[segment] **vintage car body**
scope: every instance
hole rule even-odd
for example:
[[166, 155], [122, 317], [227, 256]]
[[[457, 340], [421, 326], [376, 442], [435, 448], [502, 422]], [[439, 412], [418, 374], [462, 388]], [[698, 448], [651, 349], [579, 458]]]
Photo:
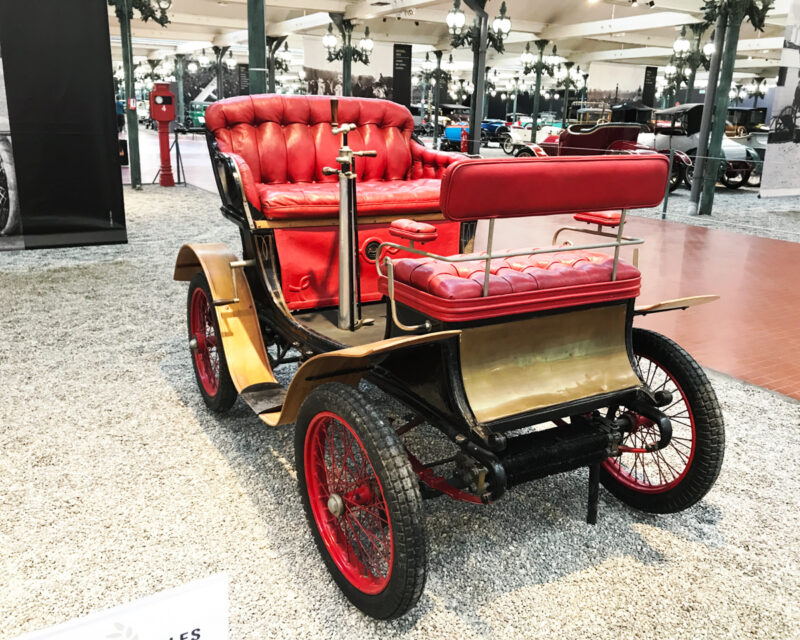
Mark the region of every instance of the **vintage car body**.
[[[221, 100], [207, 109], [208, 142], [225, 216], [240, 228], [242, 255], [221, 244], [186, 244], [179, 252], [173, 277], [189, 283], [187, 344], [201, 397], [210, 410], [223, 413], [240, 396], [267, 426], [294, 424], [297, 482], [313, 539], [334, 581], [353, 604], [375, 618], [396, 618], [417, 603], [425, 584], [426, 551], [421, 499], [443, 494], [476, 505], [491, 504], [516, 484], [583, 467], [588, 467], [587, 521], [596, 521], [599, 483], [630, 505], [651, 512], [677, 512], [699, 501], [712, 486], [722, 463], [724, 432], [717, 400], [702, 369], [679, 347], [659, 334], [632, 328], [636, 315], [691, 307], [710, 298], [682, 299], [636, 307], [642, 274], [619, 255], [643, 241], [623, 235], [626, 208], [656, 206], [663, 196], [669, 162], [659, 154], [594, 157], [473, 159], [426, 149], [412, 138], [414, 123], [407, 109], [394, 103], [367, 99], [266, 95]], [[592, 245], [576, 246], [569, 241], [543, 248], [497, 251], [491, 246], [495, 219], [573, 213], [575, 220], [598, 228], [565, 227], [556, 234], [592, 235]], [[437, 460], [404, 436], [424, 422], [437, 431], [453, 455]], [[478, 220], [488, 221], [486, 252], [464, 253]], [[278, 367], [293, 374], [287, 386], [274, 375]], [[395, 416], [385, 414], [391, 403], [402, 407]]]
[[[656, 120], [652, 132], [641, 132], [638, 141], [643, 145], [652, 147], [662, 152], [667, 152], [671, 149], [683, 152], [693, 159], [697, 149], [703, 105], [699, 104], [687, 104], [656, 112], [654, 116]], [[725, 136], [722, 141], [722, 151], [725, 161], [720, 174], [720, 179], [726, 187], [734, 189], [746, 184], [755, 165], [760, 159], [756, 151]], [[691, 182], [692, 171], [688, 171], [686, 177], [687, 185]]]
[[[569, 156], [615, 154], [635, 154], [642, 155], [667, 152], [660, 152], [637, 141], [644, 126], [640, 124], [619, 122], [606, 122], [593, 125], [572, 125], [557, 134], [551, 134], [536, 145], [528, 143], [515, 147], [515, 156], [520, 157], [537, 155], [535, 145], [551, 156]], [[679, 151], [674, 151], [670, 181], [670, 190], [674, 190], [684, 182], [686, 172], [692, 165], [691, 159], [685, 154]]]

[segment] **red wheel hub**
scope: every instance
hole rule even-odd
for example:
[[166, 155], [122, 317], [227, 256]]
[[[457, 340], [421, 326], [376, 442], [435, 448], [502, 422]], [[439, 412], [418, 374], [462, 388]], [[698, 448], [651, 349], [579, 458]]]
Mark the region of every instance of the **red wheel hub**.
[[669, 490], [681, 482], [691, 467], [696, 447], [695, 421], [686, 395], [673, 376], [657, 362], [643, 356], [637, 356], [637, 361], [645, 383], [653, 392], [661, 390], [670, 392], [673, 396], [672, 402], [661, 410], [670, 418], [673, 430], [672, 440], [664, 449], [656, 451], [644, 451], [648, 444], [659, 442], [660, 434], [656, 425], [643, 416], [628, 411], [634, 422], [634, 428], [624, 439], [620, 447], [622, 455], [606, 459], [603, 463], [605, 470], [624, 486], [642, 493], [661, 493]]
[[394, 554], [391, 522], [382, 487], [362, 442], [349, 424], [339, 416], [330, 412], [320, 412], [310, 421], [304, 447], [305, 479], [312, 512], [319, 531], [327, 549], [336, 566], [351, 584], [362, 592], [373, 595], [383, 591], [391, 576]]
[[206, 294], [202, 288], [198, 287], [194, 290], [190, 304], [190, 333], [193, 340], [193, 355], [199, 379], [204, 391], [210, 396], [216, 395], [219, 387], [220, 355], [218, 351], [217, 338], [212, 315], [213, 311]]

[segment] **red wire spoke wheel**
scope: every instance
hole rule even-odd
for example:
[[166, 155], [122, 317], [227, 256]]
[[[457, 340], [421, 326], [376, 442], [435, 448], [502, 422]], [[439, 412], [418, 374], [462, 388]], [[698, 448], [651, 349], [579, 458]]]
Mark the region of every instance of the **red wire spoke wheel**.
[[306, 398], [297, 421], [295, 446], [299, 485], [308, 521], [317, 546], [330, 573], [345, 595], [364, 612], [376, 618], [387, 619], [402, 615], [416, 603], [424, 587], [426, 555], [418, 482], [399, 439], [394, 430], [357, 389], [340, 383], [330, 383], [317, 388]]
[[656, 425], [649, 419], [623, 408], [617, 413], [626, 413], [634, 420], [634, 429], [628, 433], [621, 444], [621, 455], [607, 459], [603, 464], [601, 479], [606, 488], [625, 502], [644, 511], [663, 513], [680, 511], [696, 503], [710, 490], [719, 474], [724, 454], [724, 423], [716, 396], [706, 375], [694, 359], [674, 342], [656, 332], [633, 329], [633, 349], [639, 376], [651, 392], [665, 391], [671, 394], [671, 401], [659, 409], [670, 418], [673, 431], [672, 439], [665, 449], [649, 452], [643, 450], [650, 444], [658, 442], [660, 435]]
[[229, 374], [221, 341], [220, 334], [211, 292], [204, 273], [197, 273], [190, 283], [188, 299], [188, 313], [189, 341], [196, 380], [206, 405], [213, 410], [221, 412], [230, 408], [235, 400], [237, 393]]

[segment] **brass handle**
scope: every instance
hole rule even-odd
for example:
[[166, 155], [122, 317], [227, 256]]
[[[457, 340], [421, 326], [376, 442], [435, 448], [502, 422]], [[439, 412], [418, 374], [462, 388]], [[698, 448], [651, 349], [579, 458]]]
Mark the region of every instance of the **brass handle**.
[[373, 150], [364, 150], [362, 151], [357, 151], [353, 152], [354, 157], [355, 156], [364, 157], [376, 157], [377, 155], [377, 151]]
[[322, 170], [322, 174], [325, 175], [334, 175], [338, 173], [339, 171], [338, 169], [331, 167], [323, 167]]

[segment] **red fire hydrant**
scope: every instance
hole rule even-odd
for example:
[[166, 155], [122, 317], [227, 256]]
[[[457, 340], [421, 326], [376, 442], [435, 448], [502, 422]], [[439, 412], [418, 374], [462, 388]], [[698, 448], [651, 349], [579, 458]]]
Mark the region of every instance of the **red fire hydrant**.
[[160, 186], [170, 187], [175, 185], [171, 164], [169, 130], [169, 125], [175, 118], [175, 97], [169, 89], [169, 83], [163, 82], [156, 82], [150, 96], [150, 117], [158, 123], [161, 164], [160, 175]]
[[468, 136], [468, 126], [463, 126], [461, 131], [460, 142], [460, 151], [466, 153], [469, 147], [468, 144], [469, 141]]

